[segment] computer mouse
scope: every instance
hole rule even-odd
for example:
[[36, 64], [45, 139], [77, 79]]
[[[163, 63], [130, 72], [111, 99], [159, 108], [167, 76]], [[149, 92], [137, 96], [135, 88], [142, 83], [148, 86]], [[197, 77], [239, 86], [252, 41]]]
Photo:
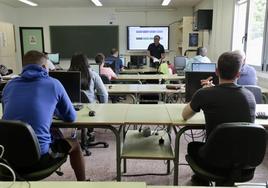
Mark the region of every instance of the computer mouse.
[[88, 115], [92, 117], [93, 116], [95, 116], [95, 111], [89, 111], [89, 114]]

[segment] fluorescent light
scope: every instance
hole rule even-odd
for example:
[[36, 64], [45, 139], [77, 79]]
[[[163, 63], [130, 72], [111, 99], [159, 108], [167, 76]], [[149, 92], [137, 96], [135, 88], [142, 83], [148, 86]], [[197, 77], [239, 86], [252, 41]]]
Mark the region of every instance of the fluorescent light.
[[168, 4], [169, 4], [171, 0], [163, 0], [162, 5], [163, 6], [168, 6]]
[[19, 1], [29, 5], [32, 6], [38, 6], [38, 4], [30, 1], [28, 0], [19, 0]]
[[103, 6], [102, 3], [98, 0], [90, 0], [97, 6]]

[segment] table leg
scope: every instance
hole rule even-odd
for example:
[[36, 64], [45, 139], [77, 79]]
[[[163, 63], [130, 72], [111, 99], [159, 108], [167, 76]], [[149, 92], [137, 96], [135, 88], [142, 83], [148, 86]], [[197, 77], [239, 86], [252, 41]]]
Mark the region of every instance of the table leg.
[[[192, 129], [203, 129], [206, 127], [202, 126], [192, 125], [188, 125], [181, 128], [177, 133], [177, 129], [175, 132], [176, 133], [175, 146], [175, 151], [174, 168], [174, 178], [173, 183], [174, 185], [178, 185], [179, 168], [179, 153], [180, 153], [179, 151], [180, 147], [179, 149], [181, 135], [186, 131]], [[173, 128], [176, 129], [176, 127]]]

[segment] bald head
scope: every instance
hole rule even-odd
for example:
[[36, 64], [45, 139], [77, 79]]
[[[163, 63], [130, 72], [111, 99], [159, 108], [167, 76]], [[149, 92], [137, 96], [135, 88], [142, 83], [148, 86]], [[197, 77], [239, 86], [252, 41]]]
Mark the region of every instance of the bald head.
[[197, 50], [197, 55], [200, 55], [204, 57], [207, 56], [207, 49], [204, 47], [199, 47]]
[[234, 50], [233, 53], [240, 55], [242, 58], [242, 64], [245, 64], [246, 60], [246, 55], [244, 51], [242, 50]]

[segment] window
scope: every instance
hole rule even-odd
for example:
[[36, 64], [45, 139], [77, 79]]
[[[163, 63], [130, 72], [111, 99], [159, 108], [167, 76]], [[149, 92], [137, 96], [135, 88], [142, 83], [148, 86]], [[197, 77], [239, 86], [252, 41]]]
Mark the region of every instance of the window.
[[266, 12], [267, 0], [236, 0], [235, 17], [234, 23], [233, 40], [233, 49], [237, 49], [244, 50], [247, 56], [247, 63], [257, 67], [262, 67], [264, 62], [263, 55], [264, 51], [263, 50], [265, 37], [265, 24]]

